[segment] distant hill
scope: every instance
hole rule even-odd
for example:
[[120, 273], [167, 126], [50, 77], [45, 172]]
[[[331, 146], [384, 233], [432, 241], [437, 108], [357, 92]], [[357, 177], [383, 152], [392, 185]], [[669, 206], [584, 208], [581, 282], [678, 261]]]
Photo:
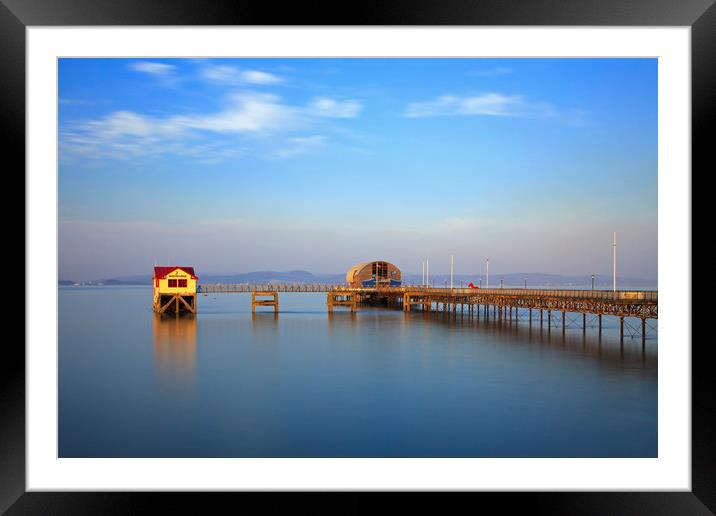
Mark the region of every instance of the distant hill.
[[[232, 274], [200, 274], [200, 284], [217, 283], [239, 284], [244, 283], [341, 283], [345, 281], [345, 274], [315, 274], [301, 270], [291, 271], [260, 271]], [[82, 282], [82, 284], [125, 285], [151, 285], [152, 275], [135, 275], [101, 279], [88, 282]], [[60, 285], [73, 285], [75, 281], [61, 280]]]
[[206, 274], [200, 276], [200, 283], [231, 283], [235, 284], [246, 283], [342, 283], [345, 279], [345, 275], [337, 274], [314, 274], [307, 271], [298, 270], [284, 272], [272, 271], [259, 271], [236, 274]]
[[[200, 284], [219, 283], [235, 284], [248, 283], [300, 283], [304, 284], [315, 283], [341, 284], [345, 283], [345, 274], [315, 274], [302, 270], [291, 271], [260, 271], [232, 274], [200, 274]], [[490, 287], [499, 287], [502, 279], [504, 287], [524, 287], [524, 281], [527, 277], [527, 287], [534, 287], [590, 288], [591, 284], [591, 275], [561, 275], [542, 273], [518, 273], [500, 274], [492, 273], [490, 277]], [[77, 283], [84, 285], [151, 285], [152, 275], [138, 275], [102, 279]], [[617, 288], [633, 288], [652, 289], [657, 288], [657, 281], [643, 278], [617, 277]], [[482, 287], [486, 286], [484, 275], [475, 275], [455, 274], [454, 285], [458, 287], [462, 284], [464, 287], [471, 281], [477, 285], [482, 278]], [[597, 274], [595, 278], [595, 289], [607, 289], [612, 287], [612, 277], [608, 274]], [[443, 286], [449, 283], [449, 274], [430, 274], [430, 285]], [[420, 284], [422, 275], [406, 273], [404, 277], [404, 284]], [[60, 280], [59, 285], [72, 285], [76, 282], [69, 280]]]

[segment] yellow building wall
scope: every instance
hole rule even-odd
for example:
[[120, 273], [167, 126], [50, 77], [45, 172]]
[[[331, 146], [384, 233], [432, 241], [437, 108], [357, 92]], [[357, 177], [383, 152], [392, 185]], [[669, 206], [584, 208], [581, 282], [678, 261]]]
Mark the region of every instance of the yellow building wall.
[[[155, 301], [159, 295], [168, 294], [173, 294], [192, 295], [196, 294], [197, 280], [192, 278], [191, 275], [180, 269], [176, 269], [163, 278], [158, 280], [158, 287], [156, 277], [153, 281], [154, 289], [154, 296]], [[187, 287], [169, 287], [169, 279], [174, 280], [187, 279]]]

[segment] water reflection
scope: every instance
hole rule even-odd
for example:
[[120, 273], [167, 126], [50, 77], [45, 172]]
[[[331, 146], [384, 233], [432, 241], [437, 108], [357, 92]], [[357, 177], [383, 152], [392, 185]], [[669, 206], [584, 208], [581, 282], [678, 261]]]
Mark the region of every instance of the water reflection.
[[429, 333], [431, 325], [449, 326], [455, 329], [469, 329], [507, 346], [536, 344], [552, 351], [558, 351], [589, 358], [598, 359], [603, 365], [620, 367], [636, 365], [642, 367], [656, 367], [658, 362], [658, 345], [656, 339], [649, 339], [643, 346], [640, 338], [625, 338], [622, 342], [617, 335], [605, 331], [600, 335], [590, 327], [586, 331], [570, 329], [563, 333], [561, 328], [551, 328], [545, 324], [544, 329], [534, 328], [524, 322], [519, 323], [507, 320], [464, 317], [460, 315], [433, 311], [428, 313], [417, 311], [406, 313], [402, 319], [406, 326], [419, 325], [423, 334]]
[[253, 348], [259, 348], [264, 350], [268, 349], [275, 350], [280, 342], [280, 323], [279, 314], [274, 312], [257, 312], [251, 314], [251, 338], [249, 342]]
[[474, 317], [400, 311], [387, 308], [361, 308], [355, 315], [343, 308], [328, 316], [324, 295], [296, 293], [285, 297], [289, 312], [251, 314], [247, 295], [202, 297], [200, 312], [195, 317], [158, 317], [148, 310], [146, 287], [111, 290], [61, 290], [60, 332], [59, 454], [64, 457], [653, 457], [658, 455], [658, 379], [656, 334], [649, 334], [643, 359], [640, 338], [626, 339], [620, 347], [618, 321], [605, 319], [601, 342], [596, 327], [568, 326], [563, 337], [559, 318], [554, 316], [551, 334], [535, 318], [530, 332], [529, 321], [520, 314], [519, 324]]
[[279, 319], [279, 313], [275, 312], [259, 312], [251, 314], [252, 326], [255, 328], [261, 326], [277, 326]]
[[346, 310], [327, 311], [328, 329], [329, 336], [333, 333], [336, 328], [349, 327], [355, 328], [357, 325], [357, 313]]
[[187, 314], [179, 317], [154, 314], [153, 329], [153, 345], [157, 377], [161, 385], [171, 388], [193, 385], [195, 378], [196, 354], [196, 317], [192, 314]]

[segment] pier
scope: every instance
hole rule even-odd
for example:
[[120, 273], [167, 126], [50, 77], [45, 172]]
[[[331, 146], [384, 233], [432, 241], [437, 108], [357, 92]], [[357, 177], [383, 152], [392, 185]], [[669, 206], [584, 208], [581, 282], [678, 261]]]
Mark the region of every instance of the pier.
[[[332, 313], [336, 307], [344, 307], [355, 313], [363, 306], [385, 306], [407, 312], [418, 310], [425, 312], [442, 312], [453, 316], [483, 318], [500, 322], [519, 322], [521, 316], [532, 328], [533, 324], [552, 332], [555, 323], [559, 323], [564, 334], [569, 314], [578, 318], [570, 324], [579, 325], [584, 333], [588, 325], [587, 317], [595, 320], [600, 337], [602, 332], [602, 319], [605, 315], [619, 318], [620, 338], [624, 338], [626, 319], [635, 318], [640, 321], [639, 333], [644, 342], [647, 332], [647, 320], [658, 320], [658, 291], [627, 291], [503, 288], [480, 289], [468, 288], [441, 288], [414, 286], [357, 288], [323, 284], [313, 284], [225, 285], [211, 284], [197, 286], [197, 293], [229, 293], [252, 292], [252, 313], [256, 306], [273, 306], [278, 314], [278, 292], [327, 292], [327, 311]], [[274, 296], [271, 301], [256, 301], [256, 295]]]
[[252, 293], [252, 314], [255, 313], [257, 306], [268, 306], [274, 308], [274, 313], [278, 314], [279, 310], [278, 293], [277, 291], [263, 291], [254, 290]]
[[620, 320], [620, 337], [623, 341], [626, 318], [638, 318], [641, 323], [640, 334], [644, 342], [647, 331], [647, 320], [658, 319], [658, 291], [628, 291], [494, 288], [490, 289], [410, 287], [389, 287], [369, 289], [357, 289], [337, 287], [328, 296], [353, 295], [367, 304], [383, 304], [409, 312], [416, 309], [427, 312], [439, 311], [454, 315], [491, 319], [518, 323], [521, 309], [530, 326], [538, 320], [541, 329], [545, 326], [551, 331], [553, 314], [560, 314], [562, 333], [566, 330], [567, 314], [581, 315], [582, 331], [586, 332], [588, 315], [596, 317], [598, 330], [601, 336], [603, 316], [614, 316]]
[[[350, 268], [346, 276], [346, 283], [339, 285], [326, 283], [314, 284], [285, 283], [253, 284], [198, 284], [193, 267], [155, 267], [154, 284], [154, 310], [160, 313], [171, 311], [178, 315], [182, 311], [196, 313], [196, 294], [251, 293], [251, 312], [255, 313], [257, 307], [272, 307], [274, 314], [279, 314], [279, 293], [302, 292], [325, 293], [328, 313], [343, 306], [355, 314], [362, 306], [384, 306], [406, 312], [416, 311], [444, 313], [449, 315], [511, 323], [526, 319], [530, 328], [536, 324], [550, 332], [558, 323], [564, 334], [569, 317], [571, 326], [580, 326], [584, 334], [589, 324], [595, 323], [600, 337], [602, 333], [602, 320], [605, 315], [619, 319], [620, 339], [624, 339], [625, 327], [633, 334], [639, 333], [644, 343], [649, 321], [658, 319], [658, 291], [602, 290], [503, 288], [437, 288], [424, 285], [402, 285], [402, 275], [399, 269], [388, 262], [376, 261], [357, 264]], [[626, 319], [640, 321], [639, 328], [634, 328]]]
[[226, 293], [260, 292], [328, 292], [336, 288], [337, 284], [303, 284], [295, 283], [273, 284], [215, 284], [197, 285], [197, 293], [207, 294]]

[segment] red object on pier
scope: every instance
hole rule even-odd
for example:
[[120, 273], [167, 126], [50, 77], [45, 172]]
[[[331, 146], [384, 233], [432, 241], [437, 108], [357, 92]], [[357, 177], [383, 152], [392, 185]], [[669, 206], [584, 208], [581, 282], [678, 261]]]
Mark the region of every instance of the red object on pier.
[[477, 289], [481, 288], [479, 286], [475, 286], [473, 282], [470, 282], [468, 285], [469, 288]]

